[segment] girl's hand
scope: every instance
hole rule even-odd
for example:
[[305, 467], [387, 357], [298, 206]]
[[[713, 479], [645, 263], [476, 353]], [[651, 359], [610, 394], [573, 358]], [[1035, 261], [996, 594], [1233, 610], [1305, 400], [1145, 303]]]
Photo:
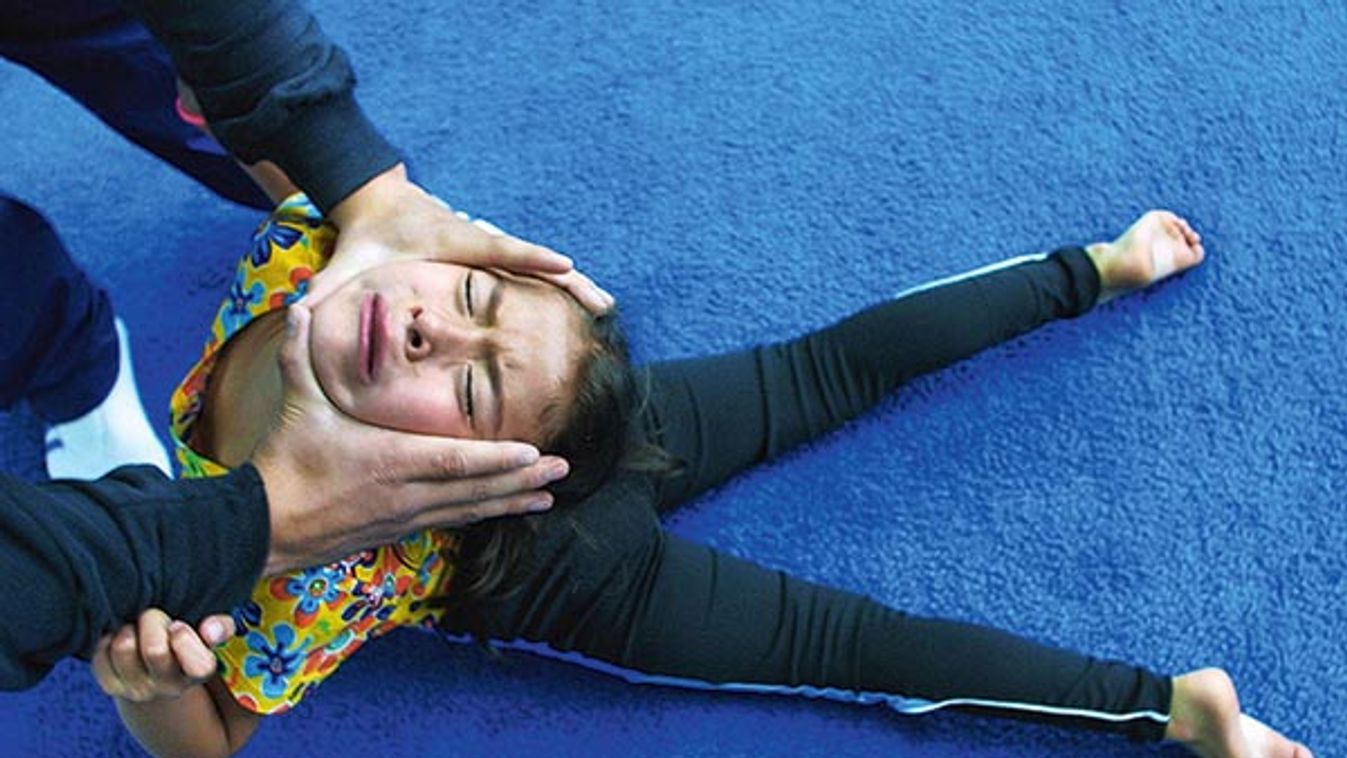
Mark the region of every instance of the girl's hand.
[[234, 620], [226, 614], [207, 617], [196, 630], [182, 621], [175, 621], [158, 608], [143, 611], [136, 624], [128, 624], [116, 633], [105, 636], [100, 641], [91, 662], [95, 677], [103, 691], [110, 696], [137, 703], [178, 698], [184, 691], [205, 681], [215, 673], [217, 662], [210, 648], [230, 638], [235, 632]]

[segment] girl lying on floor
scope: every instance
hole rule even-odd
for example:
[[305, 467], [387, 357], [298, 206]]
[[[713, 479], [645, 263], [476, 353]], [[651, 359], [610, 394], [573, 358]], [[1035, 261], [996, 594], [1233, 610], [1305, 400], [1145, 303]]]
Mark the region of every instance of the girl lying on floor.
[[[641, 682], [743, 691], [805, 694], [887, 705], [903, 714], [962, 709], [1183, 743], [1202, 756], [1309, 758], [1309, 751], [1242, 713], [1231, 679], [1217, 668], [1172, 675], [1067, 651], [977, 625], [909, 616], [863, 596], [803, 581], [667, 533], [659, 518], [737, 473], [838, 428], [906, 382], [1058, 318], [1074, 318], [1104, 300], [1151, 284], [1202, 262], [1200, 236], [1173, 212], [1147, 212], [1115, 241], [1020, 257], [906, 292], [828, 327], [794, 339], [731, 353], [632, 367], [614, 315], [591, 315], [560, 288], [536, 279], [436, 262], [398, 262], [367, 270], [293, 321], [311, 351], [312, 373], [335, 406], [366, 422], [423, 433], [528, 441], [571, 462], [570, 476], [553, 489], [557, 505], [546, 513], [450, 531], [426, 531], [330, 565], [264, 579], [233, 617], [239, 633], [217, 648], [220, 675], [171, 699], [116, 702], [126, 724], [148, 750], [160, 755], [229, 755], [243, 746], [264, 716], [284, 713], [311, 693], [365, 642], [400, 626], [433, 628], [562, 658]], [[277, 361], [287, 309], [329, 257], [336, 233], [301, 196], [290, 196], [261, 228], [216, 318], [204, 355], [173, 395], [173, 431], [185, 476], [210, 476], [243, 462], [282, 407], [282, 386]], [[149, 692], [134, 685], [163, 664], [144, 656], [130, 627], [95, 660], [100, 682], [114, 696]]]

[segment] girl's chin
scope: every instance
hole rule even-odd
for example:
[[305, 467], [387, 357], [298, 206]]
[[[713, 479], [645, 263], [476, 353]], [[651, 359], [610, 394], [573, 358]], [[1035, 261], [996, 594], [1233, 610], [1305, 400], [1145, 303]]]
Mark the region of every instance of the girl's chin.
[[342, 379], [339, 371], [330, 366], [321, 368], [315, 365], [314, 375], [319, 387], [327, 401], [338, 411], [343, 414], [363, 421], [358, 413], [359, 403], [357, 394]]

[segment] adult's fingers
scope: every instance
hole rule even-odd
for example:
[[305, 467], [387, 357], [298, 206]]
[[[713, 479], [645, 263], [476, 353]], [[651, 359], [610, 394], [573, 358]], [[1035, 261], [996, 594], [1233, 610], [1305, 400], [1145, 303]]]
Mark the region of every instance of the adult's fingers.
[[388, 484], [426, 482], [451, 484], [458, 480], [511, 471], [539, 463], [539, 453], [534, 446], [522, 442], [475, 440], [438, 437], [377, 429], [371, 435], [371, 443], [377, 444], [382, 452], [374, 477], [378, 481]]
[[449, 252], [462, 254], [462, 264], [482, 267], [494, 267], [524, 274], [562, 274], [573, 269], [574, 265], [572, 259], [545, 246], [523, 240], [506, 233], [488, 222], [478, 219], [467, 226], [473, 233], [465, 234], [457, 249]]
[[[515, 269], [519, 273], [527, 273], [550, 282], [566, 290], [588, 310], [598, 316], [615, 305], [615, 298], [597, 285], [592, 279], [573, 268], [573, 264], [564, 271], [550, 271], [546, 269]], [[485, 219], [476, 219], [471, 222], [474, 227], [486, 232], [498, 241], [512, 240], [527, 245], [531, 244], [513, 237]], [[469, 219], [466, 214], [459, 212], [455, 215], [465, 220]], [[501, 268], [510, 268], [502, 264]]]
[[198, 627], [198, 632], [201, 638], [208, 646], [213, 647], [221, 644], [236, 634], [237, 628], [233, 617], [228, 614], [217, 614], [204, 618]]
[[563, 274], [539, 274], [538, 277], [566, 290], [570, 294], [584, 307], [596, 316], [608, 312], [615, 304], [615, 298], [609, 293], [601, 288], [587, 276], [577, 270], [572, 270]]
[[490, 519], [508, 516], [520, 516], [547, 510], [553, 506], [553, 497], [546, 491], [521, 493], [468, 503], [446, 505], [421, 511], [411, 522], [411, 531], [435, 528], [453, 528], [466, 526]]
[[[567, 475], [570, 470], [565, 459], [547, 456], [527, 467], [505, 472], [441, 482], [421, 482], [408, 485], [404, 491], [407, 500], [421, 504], [420, 513], [413, 517], [413, 526], [461, 526], [508, 513], [524, 513], [544, 510], [551, 505], [551, 496], [540, 488]], [[427, 519], [426, 513], [435, 514]]]

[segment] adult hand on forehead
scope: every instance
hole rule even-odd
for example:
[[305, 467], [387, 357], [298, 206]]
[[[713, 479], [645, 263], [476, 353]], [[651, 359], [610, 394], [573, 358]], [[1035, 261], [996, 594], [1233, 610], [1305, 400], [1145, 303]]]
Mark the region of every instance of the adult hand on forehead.
[[407, 179], [405, 167], [400, 164], [369, 181], [327, 214], [339, 231], [333, 258], [327, 267], [313, 278], [304, 304], [312, 307], [362, 270], [393, 260], [438, 260], [476, 267], [491, 267], [544, 278], [567, 290], [585, 307], [598, 315], [612, 307], [614, 299], [573, 267], [572, 260], [545, 247], [529, 243], [496, 230], [487, 230], [475, 225]]
[[540, 488], [568, 473], [566, 462], [522, 443], [456, 439], [413, 434], [367, 425], [333, 408], [314, 377], [309, 350], [311, 313], [302, 304], [290, 307], [280, 361], [286, 392], [281, 418], [250, 459], [262, 476], [269, 507], [271, 533], [264, 575], [332, 562], [365, 548], [390, 543], [424, 528], [462, 526], [493, 517], [524, 514], [551, 507], [551, 495]]

